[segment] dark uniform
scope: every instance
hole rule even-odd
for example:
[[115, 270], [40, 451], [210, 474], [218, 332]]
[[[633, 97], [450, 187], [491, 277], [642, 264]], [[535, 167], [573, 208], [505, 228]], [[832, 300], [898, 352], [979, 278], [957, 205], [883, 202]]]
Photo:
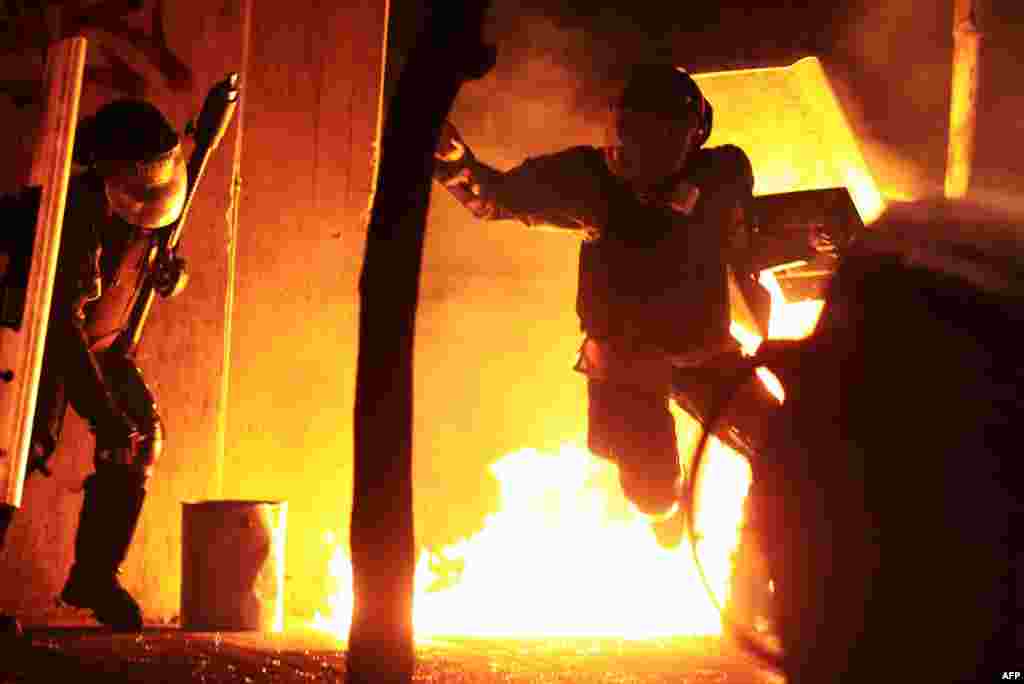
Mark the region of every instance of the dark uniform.
[[[155, 259], [158, 245], [182, 210], [185, 190], [185, 172], [177, 136], [157, 109], [143, 102], [124, 100], [109, 105], [79, 127], [75, 155], [89, 170], [73, 178], [69, 186], [33, 429], [31, 470], [47, 471], [46, 463], [58, 446], [68, 404], [85, 420], [95, 436], [94, 473], [87, 478], [75, 543], [75, 561], [60, 598], [71, 605], [91, 609], [99, 621], [117, 630], [134, 631], [142, 628], [141, 609], [116, 578], [139, 521], [148, 479], [163, 447], [164, 430], [151, 392], [146, 385], [124, 336], [145, 275], [160, 265], [176, 272], [171, 278], [161, 271], [159, 292], [167, 297], [180, 289], [183, 261]], [[12, 265], [22, 262], [31, 251], [31, 238], [41, 195], [39, 188], [30, 188], [17, 195], [0, 198], [0, 213], [5, 222], [3, 251], [13, 256]]]
[[478, 217], [490, 220], [515, 219], [530, 227], [568, 230], [581, 236], [577, 312], [586, 337], [577, 369], [588, 375], [588, 447], [595, 454], [618, 464], [624, 493], [644, 513], [663, 516], [677, 502], [680, 468], [673, 417], [668, 408], [672, 367], [709, 353], [732, 348], [724, 246], [730, 225], [752, 195], [753, 181], [751, 165], [745, 153], [735, 145], [693, 150], [682, 167], [645, 195], [617, 172], [614, 148], [577, 147], [528, 161], [504, 173], [480, 163], [460, 139], [465, 154], [456, 161], [439, 161], [435, 176]]
[[[152, 399], [133, 360], [110, 348], [126, 326], [150, 252], [159, 238], [159, 231], [144, 231], [107, 215], [102, 179], [89, 172], [71, 179], [52, 302], [33, 433], [37, 469], [57, 448], [68, 403], [83, 417], [98, 436], [121, 434], [125, 438], [135, 431], [162, 434], [162, 427]], [[30, 235], [38, 208], [40, 189], [33, 188], [17, 195], [0, 198], [0, 211], [11, 229], [7, 234], [18, 232]], [[102, 449], [97, 458], [110, 456]]]

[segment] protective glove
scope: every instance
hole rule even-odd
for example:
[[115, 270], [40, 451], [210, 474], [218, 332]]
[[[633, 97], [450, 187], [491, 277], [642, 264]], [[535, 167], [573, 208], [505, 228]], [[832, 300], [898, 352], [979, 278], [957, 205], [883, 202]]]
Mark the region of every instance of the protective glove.
[[446, 162], [453, 162], [461, 160], [464, 156], [466, 147], [454, 125], [447, 120], [443, 123], [438, 144], [435, 153], [435, 157], [440, 160]]
[[188, 283], [189, 275], [187, 271], [185, 259], [174, 254], [169, 254], [161, 250], [154, 265], [153, 275], [154, 281], [154, 288], [159, 295], [165, 298], [171, 298], [182, 292]]
[[832, 257], [838, 258], [846, 241], [827, 226], [823, 225], [816, 225], [811, 228], [809, 236], [809, 245], [816, 253]]
[[480, 184], [476, 181], [470, 168], [464, 167], [456, 173], [442, 181], [443, 185], [478, 218], [485, 219], [491, 219], [497, 212], [497, 206], [493, 198], [486, 194]]

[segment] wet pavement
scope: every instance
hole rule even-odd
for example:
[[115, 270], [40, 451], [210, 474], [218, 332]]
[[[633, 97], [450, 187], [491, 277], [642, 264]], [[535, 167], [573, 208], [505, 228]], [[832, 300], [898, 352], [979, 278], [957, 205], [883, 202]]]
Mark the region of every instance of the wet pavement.
[[[293, 629], [281, 634], [184, 632], [173, 627], [148, 629], [141, 634], [117, 635], [95, 627], [31, 627], [19, 641], [5, 644], [0, 662], [0, 684], [33, 683], [83, 684], [94, 681], [120, 683], [231, 684], [344, 682], [345, 645], [332, 637], [306, 629]], [[500, 683], [649, 684], [668, 682], [687, 684], [783, 684], [783, 679], [765, 671], [736, 647], [715, 638], [674, 638], [638, 642], [609, 639], [503, 640], [458, 637], [426, 641], [418, 645], [415, 682], [474, 684]]]

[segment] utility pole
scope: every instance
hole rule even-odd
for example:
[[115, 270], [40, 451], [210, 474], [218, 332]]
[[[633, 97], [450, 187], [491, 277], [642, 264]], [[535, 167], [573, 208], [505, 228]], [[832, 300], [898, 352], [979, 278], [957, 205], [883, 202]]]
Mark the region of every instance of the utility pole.
[[398, 79], [380, 134], [380, 154], [359, 289], [361, 301], [354, 420], [354, 480], [350, 546], [352, 558], [354, 605], [347, 655], [346, 684], [411, 684], [414, 670], [413, 600], [415, 565], [412, 464], [413, 344], [423, 246], [436, 148], [442, 126], [464, 80], [482, 77], [494, 64], [495, 51], [483, 44], [482, 33], [489, 0], [436, 0], [428, 5], [425, 26]]
[[949, 137], [944, 193], [947, 198], [956, 199], [964, 197], [968, 190], [974, 151], [978, 81], [978, 69], [981, 35], [977, 25], [974, 0], [954, 0], [954, 25], [953, 30], [954, 42]]

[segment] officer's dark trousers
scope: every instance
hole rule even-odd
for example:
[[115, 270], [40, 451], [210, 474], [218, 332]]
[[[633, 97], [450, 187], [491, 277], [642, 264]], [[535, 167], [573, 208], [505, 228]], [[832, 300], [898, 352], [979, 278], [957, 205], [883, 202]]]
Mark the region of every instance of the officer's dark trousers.
[[668, 397], [663, 393], [591, 379], [588, 382], [588, 447], [593, 454], [616, 463], [619, 469], [621, 485], [625, 496], [645, 514], [658, 515], [667, 511], [675, 501], [675, 482], [681, 474], [674, 419], [668, 408]]

